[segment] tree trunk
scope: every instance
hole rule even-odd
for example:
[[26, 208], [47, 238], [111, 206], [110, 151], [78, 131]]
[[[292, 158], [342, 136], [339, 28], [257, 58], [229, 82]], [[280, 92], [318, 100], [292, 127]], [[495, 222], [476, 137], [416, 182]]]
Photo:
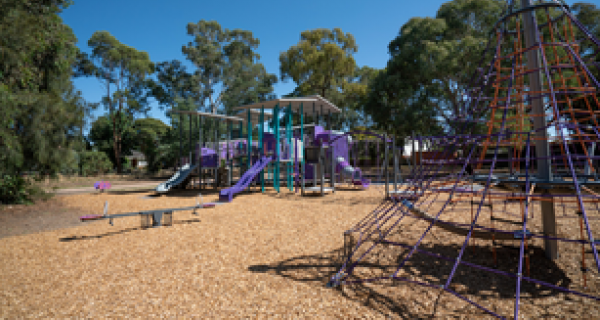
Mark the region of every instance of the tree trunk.
[[116, 126], [116, 116], [113, 116], [113, 148], [115, 153], [115, 157], [117, 168], [117, 172], [119, 175], [122, 171], [122, 165], [120, 157], [121, 153], [121, 138]]

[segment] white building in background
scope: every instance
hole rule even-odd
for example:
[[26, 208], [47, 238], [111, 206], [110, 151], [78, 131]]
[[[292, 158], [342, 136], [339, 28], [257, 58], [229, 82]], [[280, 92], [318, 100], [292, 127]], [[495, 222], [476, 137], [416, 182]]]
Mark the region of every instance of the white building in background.
[[123, 157], [127, 159], [128, 159], [131, 165], [131, 168], [142, 168], [147, 166], [147, 162], [144, 154], [138, 151], [134, 150], [132, 150], [132, 155]]
[[406, 137], [403, 152], [403, 156], [406, 157], [411, 157], [413, 154], [413, 147], [415, 152], [425, 152], [430, 150], [430, 146], [428, 144], [429, 140], [424, 144], [421, 140], [420, 144], [415, 141], [409, 137]]

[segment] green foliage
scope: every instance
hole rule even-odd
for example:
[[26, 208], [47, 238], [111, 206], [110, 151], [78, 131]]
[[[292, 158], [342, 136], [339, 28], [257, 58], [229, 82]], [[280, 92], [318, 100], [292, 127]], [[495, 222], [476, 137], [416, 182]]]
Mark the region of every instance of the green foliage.
[[[177, 137], [173, 137], [172, 129], [160, 120], [153, 118], [141, 118], [135, 120], [129, 129], [123, 133], [121, 155], [131, 155], [132, 150], [137, 150], [144, 154], [148, 164], [147, 169], [151, 172], [156, 172], [162, 167], [162, 163], [175, 158], [174, 148], [171, 145], [178, 143]], [[112, 131], [110, 126], [110, 122], [107, 116], [101, 116], [94, 122], [90, 131], [89, 138], [94, 144], [98, 151], [106, 153], [113, 164], [116, 164]], [[123, 163], [123, 170], [127, 169]], [[185, 130], [189, 130], [188, 125]]]
[[5, 175], [0, 182], [0, 202], [3, 204], [18, 204], [31, 203], [31, 201], [27, 189], [29, 185], [28, 181], [22, 177], [17, 175], [18, 176]]
[[2, 35], [0, 39], [1, 56], [0, 63], [0, 103], [3, 112], [0, 121], [0, 175], [17, 176], [23, 171], [36, 170], [42, 175], [54, 176], [60, 171], [64, 161], [69, 155], [75, 139], [82, 126], [86, 105], [79, 92], [75, 90], [71, 82], [72, 69], [78, 50], [75, 45], [76, 39], [71, 29], [62, 23], [59, 13], [70, 4], [70, 1], [24, 1], [2, 0], [0, 4], [0, 28]]
[[62, 165], [61, 170], [60, 170], [62, 174], [70, 174], [79, 173], [80, 169], [79, 162], [80, 162], [79, 155], [74, 149], [70, 149]]
[[[277, 80], [276, 75], [268, 74], [262, 64], [258, 62], [260, 56], [254, 52], [261, 41], [253, 37], [252, 32], [238, 29], [231, 30], [222, 28], [218, 22], [201, 20], [197, 23], [188, 23], [187, 28], [187, 33], [194, 38], [193, 42], [189, 42], [187, 46], [182, 47], [182, 52], [197, 68], [193, 78], [202, 85], [200, 105], [207, 108], [211, 113], [216, 113], [220, 108], [227, 113], [231, 113], [231, 108], [242, 104], [267, 100], [273, 98], [273, 85]], [[220, 88], [218, 94], [216, 88]]]
[[40, 186], [33, 184], [31, 180], [25, 178], [20, 175], [5, 175], [0, 178], [0, 204], [30, 204], [39, 199], [46, 200], [53, 196], [52, 194], [45, 192]]
[[[332, 116], [334, 125], [338, 129], [350, 128], [360, 124], [367, 125], [369, 117], [362, 111], [369, 85], [379, 70], [368, 67], [357, 67], [352, 54], [357, 53], [358, 47], [353, 36], [349, 33], [344, 33], [339, 27], [331, 30], [325, 29], [317, 29], [302, 32], [300, 42], [280, 55], [282, 80], [291, 79], [298, 84], [294, 91], [286, 96], [295, 97], [313, 95], [317, 94], [327, 99], [342, 109], [342, 114]], [[306, 119], [306, 121], [314, 121], [314, 119]]]
[[132, 169], [132, 165], [129, 159], [127, 158], [123, 158], [122, 163], [122, 167], [124, 172], [128, 172]]
[[152, 118], [148, 118], [144, 119], [137, 119], [134, 127], [135, 131], [137, 145], [140, 150], [145, 156], [147, 163], [147, 170], [152, 173], [158, 172], [162, 168], [162, 164], [167, 156], [168, 148], [163, 147], [164, 140], [170, 128], [160, 120]]
[[282, 81], [290, 78], [299, 86], [299, 90], [303, 95], [312, 94], [318, 94], [326, 98], [328, 91], [343, 87], [345, 77], [351, 76], [355, 70], [356, 64], [352, 55], [357, 52], [358, 48], [352, 35], [348, 33], [344, 34], [339, 27], [332, 30], [324, 29], [318, 29], [301, 32], [301, 42], [280, 54], [280, 67]]
[[109, 172], [113, 167], [113, 166], [108, 156], [105, 152], [97, 151], [85, 151], [80, 155], [82, 163], [82, 174], [85, 176], [95, 175], [102, 174]]
[[151, 90], [151, 95], [159, 102], [159, 106], [162, 110], [166, 107], [174, 108], [177, 98], [187, 99], [189, 98], [195, 101], [200, 100], [200, 88], [198, 83], [192, 75], [186, 71], [186, 67], [178, 60], [172, 60], [158, 63], [155, 68], [156, 76], [157, 80], [150, 79], [147, 84]]
[[469, 84], [470, 79], [482, 58], [481, 54], [489, 40], [489, 33], [495, 23], [502, 14], [506, 3], [498, 0], [454, 0], [443, 4], [434, 18], [413, 18], [401, 27], [399, 34], [389, 45], [390, 59], [385, 70], [379, 73], [371, 84], [364, 112], [371, 116], [377, 127], [393, 134], [400, 138], [407, 137], [413, 132], [424, 135], [429, 135], [456, 130], [461, 124], [454, 122], [455, 117], [468, 117], [465, 113], [463, 92]]

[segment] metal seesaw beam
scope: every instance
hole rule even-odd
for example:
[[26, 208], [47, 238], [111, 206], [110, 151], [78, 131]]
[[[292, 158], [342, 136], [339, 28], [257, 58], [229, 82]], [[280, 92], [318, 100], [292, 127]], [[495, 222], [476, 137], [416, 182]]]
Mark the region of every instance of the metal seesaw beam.
[[162, 219], [163, 215], [167, 214], [171, 214], [175, 211], [182, 211], [193, 210], [193, 214], [197, 214], [196, 209], [210, 208], [215, 207], [216, 203], [199, 203], [195, 206], [176, 208], [171, 208], [151, 210], [135, 212], [107, 215], [108, 205], [106, 201], [103, 215], [89, 215], [80, 217], [80, 221], [84, 222], [94, 220], [104, 220], [109, 219], [109, 223], [113, 225], [112, 219], [119, 218], [141, 215], [140, 216], [152, 216], [152, 227], [158, 227], [162, 225]]

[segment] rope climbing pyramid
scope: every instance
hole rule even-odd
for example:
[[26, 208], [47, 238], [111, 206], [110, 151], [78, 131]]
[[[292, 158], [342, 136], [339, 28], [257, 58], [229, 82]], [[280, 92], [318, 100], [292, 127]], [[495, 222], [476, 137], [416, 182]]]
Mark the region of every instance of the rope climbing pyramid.
[[[518, 320], [520, 311], [533, 309], [535, 298], [543, 299], [552, 296], [569, 295], [594, 302], [582, 305], [597, 313], [600, 309], [600, 263], [598, 255], [600, 232], [600, 178], [597, 173], [599, 156], [596, 146], [600, 136], [596, 114], [600, 112], [599, 89], [600, 64], [593, 60], [600, 52], [600, 43], [574, 16], [564, 2], [552, 1], [510, 0], [505, 14], [496, 24], [477, 70], [465, 95], [465, 102], [455, 120], [461, 127], [451, 135], [418, 138], [436, 152], [438, 159], [421, 162], [415, 167], [412, 178], [402, 185], [405, 191], [385, 200], [371, 213], [344, 234], [345, 244], [342, 266], [329, 282], [327, 286], [364, 285], [379, 281], [402, 281], [426, 287], [440, 296], [450, 293], [450, 301], [464, 301], [474, 307], [469, 313], [484, 312], [499, 318], [513, 316]], [[489, 290], [479, 291], [473, 289], [477, 281], [480, 288], [483, 281]], [[500, 302], [512, 299], [509, 311]]]

